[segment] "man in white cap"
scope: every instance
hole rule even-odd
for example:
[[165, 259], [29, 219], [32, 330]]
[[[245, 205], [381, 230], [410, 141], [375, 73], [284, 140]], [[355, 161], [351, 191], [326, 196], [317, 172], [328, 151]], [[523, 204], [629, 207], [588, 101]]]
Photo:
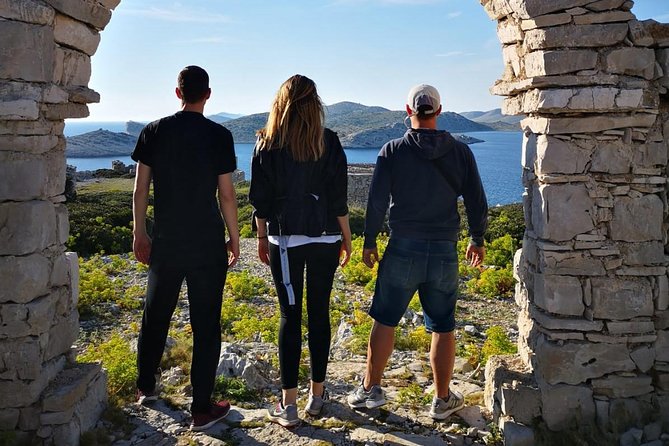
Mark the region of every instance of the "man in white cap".
[[411, 125], [403, 137], [387, 142], [379, 152], [370, 189], [365, 222], [363, 261], [370, 269], [379, 258], [375, 242], [389, 207], [390, 240], [380, 264], [372, 305], [369, 312], [374, 321], [369, 341], [366, 371], [361, 384], [347, 397], [351, 408], [373, 408], [385, 404], [384, 393], [380, 386], [383, 372], [394, 346], [394, 331], [414, 294], [418, 292], [423, 310], [425, 326], [432, 334], [430, 358], [434, 382], [434, 396], [430, 414], [433, 419], [444, 419], [465, 406], [463, 396], [449, 388], [455, 357], [455, 309], [458, 291], [458, 269], [457, 246], [460, 222], [457, 206], [458, 196], [464, 199], [471, 239], [465, 255], [473, 266], [481, 265], [485, 254], [484, 235], [487, 225], [487, 201], [473, 154], [467, 145], [454, 139], [448, 132], [437, 129], [437, 118], [442, 110], [439, 92], [433, 87], [425, 84], [413, 87], [409, 93], [406, 109]]

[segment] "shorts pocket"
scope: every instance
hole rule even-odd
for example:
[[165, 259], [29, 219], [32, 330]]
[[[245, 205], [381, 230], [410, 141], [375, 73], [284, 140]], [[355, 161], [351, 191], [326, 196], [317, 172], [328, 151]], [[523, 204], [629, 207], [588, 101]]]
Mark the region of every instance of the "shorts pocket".
[[411, 275], [411, 271], [413, 264], [412, 258], [408, 258], [390, 255], [391, 256], [386, 255], [383, 260], [382, 265], [380, 265], [379, 275], [383, 277], [379, 279], [392, 286], [404, 288], [408, 286]]
[[448, 260], [441, 260], [441, 275], [438, 281], [441, 283], [442, 287], [446, 289], [457, 288], [459, 278], [458, 263]]

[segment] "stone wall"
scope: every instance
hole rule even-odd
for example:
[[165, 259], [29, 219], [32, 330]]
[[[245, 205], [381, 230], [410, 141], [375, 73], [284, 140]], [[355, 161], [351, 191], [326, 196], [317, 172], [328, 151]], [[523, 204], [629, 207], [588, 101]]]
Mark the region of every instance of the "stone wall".
[[350, 208], [366, 209], [369, 190], [374, 169], [374, 165], [362, 164], [350, 164], [348, 167], [348, 204]]
[[498, 33], [506, 66], [504, 76], [491, 90], [504, 97], [504, 113], [529, 115], [521, 124], [525, 133], [522, 154], [524, 197], [527, 230], [522, 251], [516, 255], [516, 301], [519, 307], [520, 360], [492, 360], [487, 369], [487, 405], [498, 415], [529, 425], [541, 420], [550, 431], [587, 430], [614, 437], [632, 426], [638, 426], [660, 417], [669, 430], [669, 290], [667, 272], [667, 167], [669, 60], [669, 27], [652, 21], [638, 22], [630, 9], [634, 2], [621, 0], [583, 0], [527, 1], [481, 0], [490, 17], [498, 21]]
[[99, 31], [108, 23], [118, 0], [83, 1], [65, 0], [15, 0], [0, 2], [0, 165], [0, 430], [16, 431], [17, 442], [24, 441], [34, 444], [78, 444], [80, 433], [94, 426], [106, 400], [105, 379], [98, 365], [74, 364], [71, 348], [79, 333], [77, 305], [78, 260], [76, 254], [64, 252], [64, 244], [69, 235], [68, 214], [65, 204], [65, 157], [64, 118], [88, 116], [87, 103], [99, 101], [99, 95], [87, 87], [91, 72], [91, 59], [100, 41]]

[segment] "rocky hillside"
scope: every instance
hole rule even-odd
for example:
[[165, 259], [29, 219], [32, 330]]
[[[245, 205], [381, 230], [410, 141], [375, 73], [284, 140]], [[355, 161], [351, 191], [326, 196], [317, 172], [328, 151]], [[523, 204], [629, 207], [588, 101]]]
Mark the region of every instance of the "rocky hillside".
[[504, 115], [500, 108], [490, 110], [488, 111], [478, 111], [464, 112], [460, 113], [462, 116], [475, 122], [482, 123], [491, 127], [496, 130], [503, 131], [520, 131], [519, 122], [526, 116], [522, 115]]
[[[353, 133], [341, 138], [341, 142], [343, 146], [353, 148], [378, 148], [390, 140], [401, 137], [407, 131], [406, 126], [402, 123], [395, 123], [395, 124], [368, 130], [363, 130]], [[468, 144], [473, 144], [479, 142], [483, 141], [467, 135], [453, 134], [454, 138]]]
[[[383, 144], [375, 144], [376, 139], [364, 140], [365, 135], [371, 135], [375, 138], [384, 133], [388, 127], [395, 128], [396, 124], [400, 124], [404, 129], [403, 120], [406, 115], [405, 111], [393, 111], [380, 107], [372, 106], [372, 107], [350, 102], [340, 102], [326, 107], [326, 126], [337, 132], [345, 147], [379, 147]], [[247, 116], [226, 122], [225, 126], [233, 133], [236, 143], [254, 143], [256, 139], [255, 132], [266, 124], [268, 113], [261, 113]], [[474, 122], [456, 113], [450, 112], [443, 112], [438, 119], [439, 128], [451, 132], [458, 133], [495, 130], [488, 125]], [[353, 145], [343, 141], [356, 141]], [[369, 133], [360, 133], [364, 131]]]
[[125, 133], [118, 133], [100, 129], [95, 131], [67, 138], [66, 156], [74, 158], [79, 157], [120, 156], [126, 156], [130, 154], [134, 148], [137, 140], [136, 136]]

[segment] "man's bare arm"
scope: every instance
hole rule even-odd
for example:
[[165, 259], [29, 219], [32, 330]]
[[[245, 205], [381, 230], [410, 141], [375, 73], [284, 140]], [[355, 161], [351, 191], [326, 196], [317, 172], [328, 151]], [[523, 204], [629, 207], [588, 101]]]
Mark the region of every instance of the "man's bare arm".
[[133, 196], [133, 251], [136, 258], [141, 263], [148, 264], [151, 251], [151, 240], [148, 235], [146, 229], [146, 218], [151, 180], [152, 180], [152, 174], [151, 167], [139, 162], [137, 168]]
[[218, 176], [218, 192], [220, 208], [227, 228], [230, 239], [227, 244], [228, 248], [229, 262], [229, 266], [233, 266], [239, 257], [240, 252], [239, 243], [239, 236], [238, 219], [236, 194], [232, 180], [232, 173], [228, 173]]

